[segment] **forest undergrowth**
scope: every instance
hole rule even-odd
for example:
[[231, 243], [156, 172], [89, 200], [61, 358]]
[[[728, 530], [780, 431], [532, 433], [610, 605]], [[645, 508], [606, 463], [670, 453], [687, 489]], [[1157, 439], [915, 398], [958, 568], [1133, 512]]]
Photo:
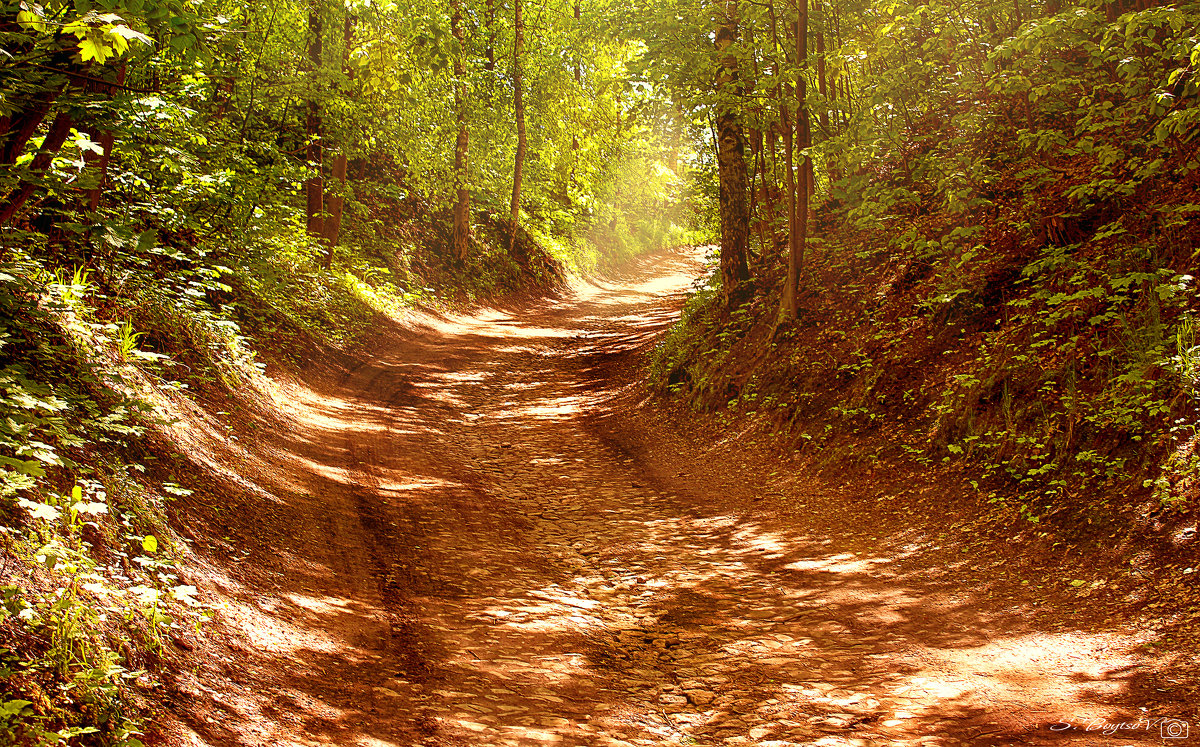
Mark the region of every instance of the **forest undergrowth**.
[[[874, 111], [813, 147], [814, 161], [830, 164], [819, 180], [798, 285], [798, 313], [792, 319], [779, 289], [786, 285], [787, 236], [780, 231], [787, 205], [768, 168], [762, 174], [750, 279], [731, 303], [727, 274], [717, 270], [690, 298], [681, 321], [655, 351], [650, 376], [658, 392], [713, 412], [730, 425], [776, 432], [808, 467], [834, 479], [851, 474], [863, 501], [886, 513], [902, 510], [950, 534], [977, 537], [1051, 594], [1146, 619], [1174, 641], [1196, 647], [1200, 605], [1197, 523], [1200, 506], [1200, 345], [1197, 340], [1198, 168], [1193, 122], [1199, 110], [1191, 77], [1197, 58], [1195, 6], [1133, 8], [1110, 5], [1047, 10], [1009, 36], [977, 29], [983, 42], [975, 54], [944, 55], [955, 11], [925, 5], [894, 21], [893, 34], [925, 52], [907, 79], [881, 76]], [[876, 37], [868, 49], [880, 59], [906, 58], [898, 39]], [[878, 107], [899, 102], [912, 108], [881, 128]], [[844, 158], [871, 149], [879, 160]]]
[[[484, 219], [473, 260], [462, 266], [439, 259], [432, 220], [394, 226], [415, 248], [381, 257], [350, 251], [332, 272], [321, 268], [322, 248], [302, 233], [263, 232], [232, 246], [163, 235], [108, 248], [106, 254], [72, 266], [40, 251], [16, 254], [2, 268], [3, 365], [0, 369], [1, 442], [4, 578], [0, 594], [0, 672], [6, 687], [0, 700], [0, 741], [9, 744], [74, 744], [80, 739], [133, 747], [141, 743], [165, 643], [197, 631], [214, 611], [201, 604], [178, 558], [187, 551], [173, 519], [172, 501], [203, 490], [188, 475], [186, 455], [169, 433], [181, 415], [180, 402], [193, 402], [220, 419], [236, 409], [253, 408], [267, 368], [297, 369], [323, 358], [348, 356], [367, 344], [379, 319], [418, 307], [447, 310], [517, 292], [554, 293], [565, 281], [566, 266], [525, 233], [510, 257], [506, 232]], [[202, 494], [194, 499], [218, 503], [219, 496]]]
[[[163, 647], [182, 644], [214, 613], [197, 599], [173, 502], [185, 498], [219, 514], [224, 498], [189, 472], [185, 446], [173, 429], [190, 414], [225, 424], [258, 406], [266, 373], [299, 370], [323, 360], [342, 360], [378, 342], [378, 323], [414, 308], [448, 312], [518, 295], [556, 293], [569, 275], [690, 236], [688, 210], [678, 205], [688, 179], [661, 165], [672, 134], [655, 135], [646, 118], [671, 112], [665, 102], [623, 92], [624, 66], [636, 51], [599, 33], [581, 33], [602, 11], [554, 20], [554, 42], [521, 53], [521, 15], [462, 21], [461, 11], [437, 4], [277, 3], [270, 10], [229, 2], [89, 2], [8, 3], [0, 14], [0, 589], [0, 744], [139, 746], [151, 731], [160, 676], [173, 664]], [[509, 63], [496, 64], [497, 50], [514, 46], [527, 97], [514, 109]], [[558, 65], [566, 49], [574, 66]]]

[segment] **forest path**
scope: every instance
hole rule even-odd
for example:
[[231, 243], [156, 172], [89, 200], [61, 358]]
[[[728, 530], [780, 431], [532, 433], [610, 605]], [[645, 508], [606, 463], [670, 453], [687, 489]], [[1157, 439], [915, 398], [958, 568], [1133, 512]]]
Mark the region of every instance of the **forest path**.
[[1117, 704], [1133, 664], [1130, 641], [1107, 631], [1048, 632], [1022, 625], [1020, 611], [997, 612], [934, 569], [904, 564], [902, 543], [875, 542], [870, 526], [833, 529], [837, 511], [780, 524], [758, 513], [754, 499], [784, 466], [733, 443], [720, 464], [685, 434], [670, 434], [628, 412], [609, 418], [633, 390], [611, 377], [615, 362], [652, 340], [674, 317], [699, 264], [693, 254], [663, 254], [643, 261], [621, 280], [591, 286], [576, 297], [527, 309], [441, 322], [326, 385], [292, 385], [279, 399], [294, 412], [290, 427], [271, 427], [240, 447], [240, 473], [255, 483], [227, 528], [239, 566], [210, 585], [231, 600], [221, 619], [226, 645], [176, 682], [192, 743], [215, 745], [679, 745], [889, 745], [1122, 744], [1158, 738], [1158, 727], [1103, 735], [1086, 727], [1129, 717]]

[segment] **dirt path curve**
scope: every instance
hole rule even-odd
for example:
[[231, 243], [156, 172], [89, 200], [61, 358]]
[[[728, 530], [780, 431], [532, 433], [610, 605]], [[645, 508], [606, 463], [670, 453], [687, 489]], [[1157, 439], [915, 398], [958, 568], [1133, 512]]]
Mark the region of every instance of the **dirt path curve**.
[[226, 541], [240, 552], [233, 572], [214, 572], [212, 587], [232, 600], [222, 616], [226, 644], [176, 683], [193, 745], [626, 745], [669, 744], [852, 745], [1123, 744], [1158, 736], [1157, 728], [1104, 736], [1081, 727], [1128, 715], [1114, 704], [1132, 660], [1116, 634], [1021, 631], [1009, 619], [975, 610], [969, 591], [936, 585], [927, 571], [804, 526], [788, 531], [726, 508], [720, 494], [766, 483], [762, 465], [717, 467], [720, 478], [663, 477], [680, 460], [628, 451], [595, 418], [616, 401], [603, 361], [649, 340], [672, 316], [697, 267], [694, 256], [665, 255], [646, 262], [621, 282], [597, 286], [569, 301], [439, 325], [325, 387], [292, 387], [281, 396], [294, 418], [213, 462], [236, 460], [243, 484]]

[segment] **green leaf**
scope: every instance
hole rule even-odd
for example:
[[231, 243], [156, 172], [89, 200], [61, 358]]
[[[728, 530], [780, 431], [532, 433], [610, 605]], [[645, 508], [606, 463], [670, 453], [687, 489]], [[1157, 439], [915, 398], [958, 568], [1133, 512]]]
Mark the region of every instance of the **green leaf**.
[[139, 252], [149, 252], [156, 246], [158, 239], [156, 230], [150, 229], [140, 234], [137, 240], [137, 248]]
[[35, 477], [45, 477], [45, 472], [40, 463], [36, 460], [21, 460], [0, 456], [0, 466], [6, 466], [11, 467], [19, 473]]
[[7, 719], [20, 714], [27, 708], [32, 705], [32, 701], [22, 700], [13, 700], [0, 703], [0, 717]]
[[108, 48], [99, 42], [99, 39], [89, 38], [82, 39], [79, 43], [80, 56], [83, 62], [87, 62], [92, 59], [98, 63], [103, 63], [108, 56]]

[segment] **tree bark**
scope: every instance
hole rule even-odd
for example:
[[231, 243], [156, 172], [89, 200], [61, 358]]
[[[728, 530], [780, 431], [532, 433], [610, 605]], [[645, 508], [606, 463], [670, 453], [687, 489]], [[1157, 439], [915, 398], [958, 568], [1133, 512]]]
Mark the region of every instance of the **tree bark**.
[[325, 269], [329, 269], [332, 265], [333, 258], [340, 239], [340, 230], [345, 200], [345, 191], [347, 186], [348, 156], [343, 147], [335, 159], [332, 168], [331, 176], [340, 188], [338, 192], [329, 196], [326, 207], [326, 214], [322, 227], [322, 236], [326, 244], [326, 252], [323, 264]]
[[490, 72], [495, 70], [495, 40], [496, 36], [495, 27], [495, 0], [487, 0], [486, 5], [486, 19], [488, 31], [488, 41], [487, 41], [485, 69]]
[[4, 136], [3, 146], [0, 150], [0, 164], [13, 165], [19, 156], [24, 152], [24, 148], [39, 126], [45, 119], [53, 103], [59, 95], [59, 91], [44, 91], [41, 96], [28, 107], [0, 120], [0, 135]]
[[100, 136], [98, 142], [103, 152], [94, 158], [99, 172], [96, 187], [87, 191], [88, 197], [88, 210], [94, 212], [98, 210], [101, 204], [110, 163], [112, 151], [115, 145], [115, 135], [111, 132], [103, 132]]
[[[96, 162], [99, 172], [96, 188], [88, 190], [88, 207], [90, 211], [94, 212], [100, 208], [110, 163], [112, 151], [115, 144], [115, 135], [110, 131], [105, 131], [100, 134], [98, 142], [103, 151], [100, 155], [90, 154], [92, 158], [85, 155], [85, 162]], [[89, 84], [89, 88], [95, 91], [111, 95], [115, 86], [123, 86], [126, 78], [126, 66], [122, 65], [118, 68], [115, 85], [107, 85], [95, 83]]]
[[[795, 281], [792, 275], [792, 258], [795, 253], [794, 243], [799, 231], [797, 223], [797, 182], [795, 164], [795, 150], [796, 132], [793, 126], [789, 102], [782, 98], [780, 111], [787, 189], [787, 232], [788, 255], [786, 263], [789, 270], [781, 296], [781, 314], [793, 308], [795, 304]], [[791, 93], [791, 86], [786, 86], [786, 92]]]
[[737, 58], [727, 52], [737, 39], [737, 0], [726, 0], [724, 12], [720, 18], [715, 37], [717, 52], [722, 55], [717, 80], [718, 99], [716, 121], [718, 173], [720, 186], [719, 209], [721, 224], [720, 266], [723, 302], [728, 310], [736, 307], [744, 298], [749, 278], [748, 257], [750, 218], [747, 197], [748, 180], [745, 159], [745, 137], [735, 102], [739, 92], [737, 81]]
[[814, 0], [814, 4], [817, 11], [818, 26], [816, 31], [815, 40], [818, 75], [818, 91], [822, 101], [819, 113], [819, 123], [824, 135], [828, 137], [832, 134], [830, 130], [829, 107], [825, 50], [825, 24], [826, 18], [821, 0]]
[[[582, 90], [582, 53], [577, 53], [573, 71], [574, 75], [574, 79], [577, 89]], [[579, 140], [577, 134], [572, 133], [572, 147], [573, 157], [571, 179], [573, 183], [575, 181], [576, 169], [578, 162]], [[575, 0], [573, 4], [573, 15], [575, 24], [574, 28], [578, 30], [580, 26], [581, 16], [581, 9], [580, 0]]]
[[[306, 125], [306, 134], [308, 138], [307, 153], [307, 161], [310, 174], [305, 182], [306, 202], [306, 227], [309, 235], [320, 238], [324, 235], [324, 216], [323, 145], [321, 139], [323, 124], [320, 105], [313, 92], [307, 104]], [[319, 72], [322, 60], [323, 25], [318, 0], [311, 0], [308, 23], [309, 38], [308, 53], [314, 79]]]
[[768, 214], [769, 255], [774, 261], [776, 249], [781, 245], [778, 239], [776, 219], [780, 212], [778, 201], [780, 194], [780, 189], [774, 180], [774, 176], [778, 169], [778, 154], [776, 148], [776, 140], [777, 132], [776, 127], [766, 130], [764, 157], [768, 160], [762, 182], [762, 204], [766, 207]]
[[[344, 141], [333, 164], [331, 176], [338, 186], [337, 192], [329, 196], [327, 202], [327, 213], [322, 230], [323, 236], [327, 246], [324, 264], [325, 270], [331, 267], [336, 247], [339, 243], [342, 218], [344, 207], [347, 182], [348, 160], [348, 145]], [[350, 81], [354, 76], [354, 71], [349, 65], [349, 58], [355, 22], [355, 18], [348, 10], [344, 18], [342, 60], [343, 72]]]
[[515, 245], [519, 217], [523, 167], [526, 151], [526, 129], [523, 90], [523, 41], [524, 26], [522, 12], [523, 0], [514, 0], [514, 107], [517, 131], [517, 143], [514, 166], [513, 189], [510, 209], [511, 219], [511, 232], [509, 250], [510, 255]]
[[[60, 112], [53, 121], [40, 149], [31, 162], [28, 173], [36, 177], [44, 173], [68, 136], [73, 125], [72, 119], [66, 112]], [[37, 186], [29, 181], [22, 181], [17, 188], [6, 197], [6, 201], [0, 207], [0, 225], [7, 224], [19, 211], [33, 194]]]
[[455, 150], [455, 167], [454, 174], [456, 194], [453, 216], [452, 243], [455, 256], [461, 262], [467, 258], [470, 241], [470, 194], [468, 180], [469, 135], [466, 122], [465, 99], [465, 71], [461, 56], [465, 48], [463, 28], [462, 0], [452, 0], [451, 32], [459, 44], [460, 54], [455, 57], [453, 68], [455, 77], [454, 85], [457, 131]]
[[764, 135], [760, 130], [752, 129], [750, 142], [753, 166], [749, 179], [750, 199], [749, 211], [758, 237], [760, 250], [759, 258], [768, 253], [769, 245], [766, 236], [766, 231], [770, 218], [769, 214], [764, 215], [767, 209], [764, 205], [766, 174], [764, 147]]
[[[808, 233], [809, 198], [813, 178], [810, 160], [801, 153], [798, 175], [795, 179], [795, 203], [791, 214], [787, 274], [781, 298], [781, 318], [797, 319], [799, 311], [799, 282], [804, 264], [804, 256]], [[808, 53], [807, 37], [808, 31], [808, 0], [800, 0], [800, 5], [795, 37], [797, 65], [801, 68], [795, 84], [796, 106], [796, 138], [795, 149], [802, 152], [811, 145], [811, 134], [809, 126], [809, 115], [806, 103], [807, 85], [805, 70]], [[789, 178], [792, 178], [792, 170], [789, 164]]]

